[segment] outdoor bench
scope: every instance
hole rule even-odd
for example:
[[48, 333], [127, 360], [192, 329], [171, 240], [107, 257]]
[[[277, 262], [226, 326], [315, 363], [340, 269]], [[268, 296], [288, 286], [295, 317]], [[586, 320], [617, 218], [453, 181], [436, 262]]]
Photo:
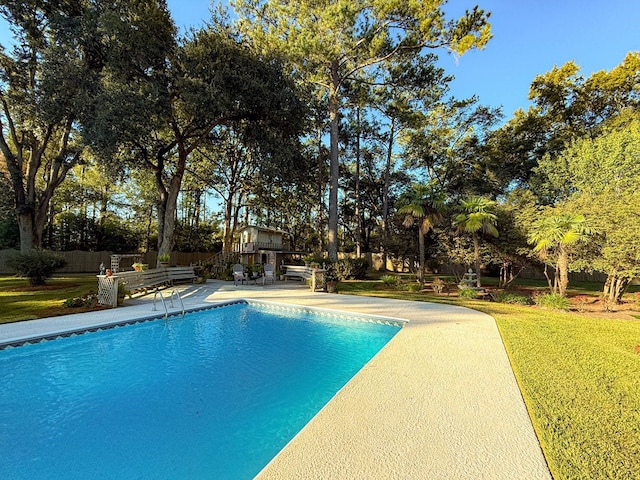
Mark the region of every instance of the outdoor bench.
[[292, 278], [298, 278], [304, 281], [309, 279], [311, 280], [310, 284], [312, 291], [320, 290], [322, 291], [326, 291], [326, 270], [310, 267], [290, 265], [282, 265], [286, 269], [284, 275], [285, 279]]
[[194, 267], [168, 267], [167, 271], [170, 283], [173, 284], [177, 280], [188, 280], [194, 283], [197, 277], [194, 270]]
[[168, 267], [170, 268], [149, 269], [149, 270], [126, 272], [120, 272], [116, 274], [120, 282], [124, 284], [126, 289], [130, 292], [128, 296], [137, 291], [143, 291], [147, 294], [149, 289], [156, 287], [165, 287], [171, 285], [177, 280], [188, 280], [195, 281], [196, 277], [195, 272], [193, 267]]
[[290, 278], [297, 278], [301, 280], [305, 280], [313, 277], [313, 268], [309, 267], [294, 265], [282, 265], [285, 269], [284, 277], [288, 280]]
[[166, 286], [170, 283], [166, 269], [151, 269], [149, 270], [126, 272], [119, 272], [114, 275], [118, 278], [120, 283], [124, 284], [126, 290], [128, 290], [130, 298], [134, 292], [143, 290], [146, 294], [150, 288], [161, 286]]

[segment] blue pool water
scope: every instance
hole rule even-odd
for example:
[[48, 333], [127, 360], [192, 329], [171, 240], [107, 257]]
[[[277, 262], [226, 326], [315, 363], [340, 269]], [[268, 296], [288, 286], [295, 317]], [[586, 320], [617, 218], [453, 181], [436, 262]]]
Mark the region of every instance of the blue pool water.
[[400, 327], [286, 309], [276, 311], [242, 303], [189, 314], [183, 319], [159, 320], [0, 350], [0, 479], [241, 479], [254, 477], [369, 359], [393, 337]]

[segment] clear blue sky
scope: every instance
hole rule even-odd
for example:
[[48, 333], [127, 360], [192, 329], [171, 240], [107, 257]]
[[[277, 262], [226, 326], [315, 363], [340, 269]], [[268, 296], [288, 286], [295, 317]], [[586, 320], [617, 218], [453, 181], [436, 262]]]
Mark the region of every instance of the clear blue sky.
[[[450, 0], [446, 10], [456, 15], [476, 4], [492, 13], [491, 20], [494, 37], [484, 51], [473, 51], [457, 59], [443, 51], [438, 54], [447, 73], [455, 76], [451, 93], [460, 99], [476, 94], [483, 104], [494, 107], [503, 106], [507, 120], [518, 107], [526, 108], [529, 104], [527, 99], [529, 86], [534, 77], [572, 60], [582, 67], [582, 75], [587, 76], [598, 70], [609, 70], [622, 62], [628, 51], [640, 51], [640, 0]], [[179, 28], [198, 27], [209, 18], [210, 0], [168, 0], [168, 5]], [[0, 23], [0, 43], [6, 44], [8, 30]]]
[[[585, 77], [599, 70], [609, 70], [621, 63], [628, 51], [640, 51], [640, 0], [450, 0], [446, 10], [457, 15], [477, 4], [490, 13], [494, 38], [489, 43], [485, 50], [469, 52], [456, 60], [445, 52], [437, 52], [447, 73], [455, 76], [452, 86], [452, 94], [460, 99], [476, 94], [482, 103], [493, 107], [502, 106], [507, 120], [516, 109], [528, 107], [528, 89], [534, 77], [572, 60], [582, 67], [582, 73]], [[196, 26], [209, 17], [209, 0], [167, 0], [178, 27]]]
[[[469, 52], [455, 62], [451, 56], [441, 55], [442, 63], [447, 72], [455, 76], [452, 89], [455, 95], [461, 97], [477, 94], [484, 105], [502, 106], [508, 119], [518, 107], [526, 108], [529, 104], [527, 98], [530, 85], [534, 77], [572, 60], [582, 68], [581, 73], [586, 77], [599, 70], [609, 70], [620, 64], [629, 51], [640, 51], [640, 0], [476, 0], [483, 9], [491, 12], [492, 29], [494, 37], [483, 51]], [[467, 0], [450, 0], [450, 5], [465, 5]]]

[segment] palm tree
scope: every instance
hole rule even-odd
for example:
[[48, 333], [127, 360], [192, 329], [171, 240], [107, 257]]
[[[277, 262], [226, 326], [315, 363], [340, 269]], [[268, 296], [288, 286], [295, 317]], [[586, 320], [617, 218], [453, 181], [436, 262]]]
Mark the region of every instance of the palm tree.
[[553, 292], [557, 291], [560, 295], [564, 296], [568, 285], [569, 257], [569, 250], [568, 246], [582, 240], [593, 231], [588, 224], [584, 216], [567, 213], [557, 213], [543, 217], [532, 223], [528, 237], [529, 243], [534, 245], [534, 250], [537, 251], [546, 265], [554, 262], [548, 260], [550, 255], [555, 256], [556, 273], [553, 286], [547, 276], [550, 288]]
[[466, 199], [461, 200], [459, 208], [461, 212], [454, 218], [454, 225], [457, 226], [459, 233], [465, 232], [471, 233], [474, 246], [474, 253], [475, 267], [477, 278], [477, 285], [481, 287], [480, 262], [480, 238], [479, 234], [487, 234], [497, 238], [498, 232], [496, 227], [497, 221], [497, 217], [493, 210], [497, 203], [485, 197], [477, 196], [473, 196]]
[[405, 216], [403, 223], [406, 227], [412, 227], [417, 220], [418, 228], [419, 250], [419, 267], [418, 278], [421, 284], [424, 283], [425, 257], [425, 237], [429, 230], [435, 225], [442, 222], [444, 215], [445, 203], [443, 195], [434, 189], [433, 185], [429, 184], [414, 184], [411, 189], [400, 198], [400, 202], [404, 204], [398, 211], [399, 214], [404, 214]]

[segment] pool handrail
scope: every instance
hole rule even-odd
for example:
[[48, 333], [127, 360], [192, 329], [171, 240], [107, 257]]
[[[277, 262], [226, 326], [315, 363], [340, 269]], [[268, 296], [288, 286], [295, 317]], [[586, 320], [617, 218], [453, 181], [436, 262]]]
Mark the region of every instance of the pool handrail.
[[180, 302], [182, 311], [181, 310], [182, 316], [183, 320], [184, 319], [185, 311], [184, 305], [181, 297], [179, 293], [176, 289], [173, 289], [171, 293], [170, 302], [170, 307], [174, 307], [173, 301], [174, 295], [177, 296], [177, 297]]
[[166, 321], [168, 318], [168, 310], [163, 296], [161, 291], [156, 287], [156, 290], [154, 296], [153, 302], [153, 306], [152, 310], [154, 311], [158, 310], [156, 308], [156, 299], [159, 294], [165, 311], [165, 315], [164, 316]]

